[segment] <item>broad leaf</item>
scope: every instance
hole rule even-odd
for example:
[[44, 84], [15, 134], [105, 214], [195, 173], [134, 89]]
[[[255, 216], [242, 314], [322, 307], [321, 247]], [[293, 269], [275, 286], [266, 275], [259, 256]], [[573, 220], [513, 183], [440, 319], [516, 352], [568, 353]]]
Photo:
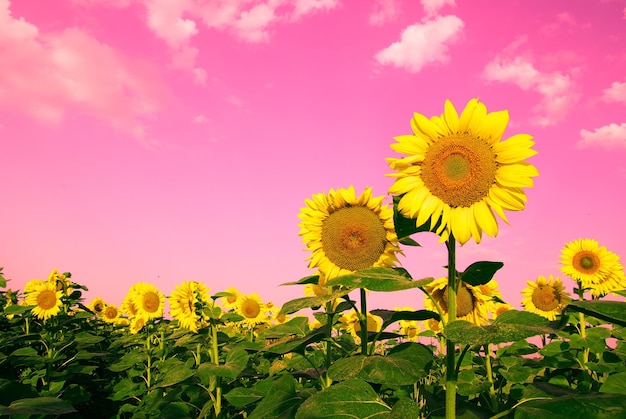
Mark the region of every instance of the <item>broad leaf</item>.
[[390, 292], [409, 289], [422, 287], [433, 281], [433, 277], [415, 281], [411, 279], [406, 270], [396, 268], [374, 267], [360, 270], [353, 273], [334, 278], [328, 281], [326, 285], [333, 286], [338, 285], [353, 289], [358, 288], [364, 288], [371, 291], [384, 292]]
[[473, 286], [477, 286], [487, 284], [492, 279], [494, 275], [504, 264], [500, 262], [479, 261], [472, 264], [463, 272], [459, 273], [462, 281]]
[[626, 326], [626, 302], [612, 301], [599, 301], [593, 300], [591, 301], [573, 301], [566, 307], [565, 311], [577, 311], [596, 318], [621, 326]]

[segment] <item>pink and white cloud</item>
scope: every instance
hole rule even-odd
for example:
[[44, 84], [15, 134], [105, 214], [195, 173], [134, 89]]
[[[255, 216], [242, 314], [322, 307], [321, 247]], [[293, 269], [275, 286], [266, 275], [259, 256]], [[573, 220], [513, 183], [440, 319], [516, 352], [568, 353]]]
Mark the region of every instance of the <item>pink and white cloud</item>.
[[428, 65], [448, 62], [450, 58], [448, 52], [449, 46], [455, 42], [464, 26], [464, 21], [453, 15], [441, 16], [408, 26], [402, 33], [399, 41], [395, 42], [375, 55], [377, 62], [383, 65], [390, 65], [401, 68], [412, 73], [417, 73]]
[[626, 82], [613, 82], [611, 86], [603, 91], [603, 99], [608, 102], [617, 102], [626, 104]]
[[70, 111], [87, 114], [102, 120], [120, 130], [142, 139], [145, 135], [143, 120], [155, 114], [161, 106], [166, 96], [158, 72], [147, 63], [125, 55], [96, 39], [79, 28], [68, 28], [56, 33], [41, 33], [37, 27], [23, 18], [13, 18], [9, 0], [0, 0], [0, 57], [0, 104], [26, 113], [40, 120], [59, 124]]
[[594, 147], [600, 147], [610, 149], [622, 148], [626, 149], [626, 123], [616, 124], [615, 122], [590, 131], [583, 129], [579, 132], [581, 138], [577, 145], [581, 148]]

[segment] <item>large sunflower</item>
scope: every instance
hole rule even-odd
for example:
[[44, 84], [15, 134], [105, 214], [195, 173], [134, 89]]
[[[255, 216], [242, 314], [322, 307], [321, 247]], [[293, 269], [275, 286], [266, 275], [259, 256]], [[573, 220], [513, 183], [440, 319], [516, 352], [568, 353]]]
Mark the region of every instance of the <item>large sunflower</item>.
[[527, 281], [527, 287], [521, 293], [524, 297], [522, 301], [525, 310], [538, 314], [550, 320], [556, 320], [556, 315], [561, 314], [563, 308], [568, 304], [571, 299], [568, 293], [564, 291], [564, 287], [561, 280], [550, 275], [547, 279], [545, 276], [538, 276], [537, 281]]
[[561, 271], [576, 281], [580, 282], [583, 288], [589, 290], [593, 296], [600, 296], [619, 289], [623, 289], [626, 281], [622, 264], [619, 261], [619, 256], [609, 250], [604, 246], [600, 246], [596, 240], [580, 238], [567, 243], [561, 252]]
[[306, 199], [306, 207], [302, 208], [298, 217], [302, 220], [299, 224], [300, 233], [307, 248], [311, 252], [309, 267], [317, 267], [323, 274], [326, 280], [367, 267], [393, 266], [397, 263], [396, 253], [400, 251], [393, 223], [393, 209], [382, 203], [383, 197], [372, 198], [372, 188], [366, 188], [358, 198], [352, 186], [347, 189], [330, 190], [327, 194], [321, 193], [313, 195], [312, 199]]
[[253, 293], [254, 294], [242, 295], [240, 294], [238, 299], [239, 303], [237, 309], [237, 313], [244, 317], [243, 322], [252, 327], [264, 322], [266, 318], [263, 303], [258, 295]]
[[210, 304], [209, 290], [204, 284], [194, 281], [185, 281], [177, 286], [168, 299], [170, 308], [170, 315], [179, 322], [180, 326], [189, 330], [197, 333], [198, 327], [202, 326], [202, 310]]
[[137, 314], [144, 317], [148, 320], [161, 317], [163, 315], [164, 301], [164, 295], [159, 291], [157, 287], [152, 284], [142, 282], [137, 284], [136, 283], [135, 293], [132, 297], [132, 300], [137, 310]]
[[403, 195], [398, 204], [399, 211], [406, 217], [416, 219], [416, 225], [421, 226], [430, 220], [430, 229], [440, 235], [443, 242], [451, 235], [462, 245], [472, 237], [479, 244], [483, 231], [492, 238], [498, 234], [498, 226], [494, 212], [508, 223], [504, 210], [518, 211], [524, 209], [527, 199], [522, 188], [533, 186], [533, 177], [538, 175], [537, 169], [524, 160], [536, 154], [531, 148], [534, 143], [529, 134], [518, 134], [501, 141], [509, 120], [508, 111], [488, 112], [485, 106], [476, 99], [470, 99], [460, 116], [451, 102], [446, 100], [443, 114], [429, 119], [421, 114], [415, 113], [411, 123], [414, 134], [395, 137], [397, 143], [391, 144], [392, 149], [407, 156], [402, 158], [388, 158], [389, 166], [398, 172], [389, 175], [397, 178], [389, 190], [390, 194]]
[[62, 291], [57, 290], [56, 283], [46, 282], [41, 282], [40, 284], [34, 285], [30, 291], [26, 294], [25, 303], [29, 306], [34, 306], [32, 312], [36, 317], [45, 321], [50, 318], [59, 314], [62, 306]]
[[[462, 281], [458, 286], [456, 298], [456, 320], [464, 320], [480, 326], [489, 323], [488, 312], [493, 310], [494, 304], [494, 297], [501, 298], [501, 294], [497, 289], [498, 284], [495, 280], [491, 280], [486, 284], [478, 286], [473, 286]], [[424, 290], [429, 293], [441, 311], [444, 324], [448, 323], [448, 278], [442, 277], [424, 286]], [[432, 320], [425, 323], [427, 328], [437, 332], [441, 331], [441, 326], [438, 321]], [[438, 312], [437, 308], [430, 298], [426, 298], [424, 302], [425, 309]]]

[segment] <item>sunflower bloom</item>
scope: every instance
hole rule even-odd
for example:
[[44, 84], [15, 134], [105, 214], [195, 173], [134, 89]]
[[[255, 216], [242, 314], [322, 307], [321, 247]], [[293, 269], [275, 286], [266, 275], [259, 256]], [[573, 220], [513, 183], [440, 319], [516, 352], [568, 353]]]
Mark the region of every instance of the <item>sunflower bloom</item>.
[[143, 329], [147, 322], [147, 318], [145, 316], [141, 315], [137, 315], [137, 316], [131, 319], [130, 322], [129, 326], [129, 330], [131, 334], [136, 334]]
[[93, 311], [96, 315], [96, 316], [100, 317], [107, 304], [106, 303], [104, 299], [100, 297], [95, 297], [87, 306], [89, 309]]
[[36, 317], [45, 321], [50, 318], [60, 313], [62, 304], [61, 299], [63, 295], [61, 291], [57, 290], [56, 283], [42, 282], [39, 284], [34, 286], [26, 295], [25, 304], [31, 306], [35, 306], [31, 311]]
[[441, 241], [445, 241], [451, 235], [462, 245], [472, 238], [479, 244], [483, 230], [488, 236], [495, 237], [498, 232], [498, 224], [494, 213], [508, 223], [504, 210], [515, 211], [523, 210], [527, 199], [522, 188], [533, 187], [533, 177], [538, 176], [538, 169], [524, 160], [536, 154], [531, 148], [534, 144], [530, 135], [517, 134], [501, 142], [502, 136], [508, 124], [509, 116], [507, 110], [488, 113], [485, 105], [476, 99], [470, 99], [460, 116], [451, 102], [446, 99], [443, 115], [429, 118], [416, 112], [411, 122], [413, 134], [395, 137], [396, 142], [390, 146], [393, 150], [407, 156], [402, 158], [388, 158], [389, 166], [398, 172], [388, 175], [396, 178], [388, 193], [395, 195], [403, 195], [398, 204], [398, 209], [405, 217], [415, 219], [418, 227], [430, 220], [430, 230], [441, 236]]
[[400, 251], [393, 223], [393, 209], [382, 203], [383, 197], [372, 197], [372, 188], [366, 188], [358, 198], [352, 186], [347, 189], [330, 190], [327, 194], [321, 193], [313, 195], [312, 199], [305, 199], [306, 207], [302, 208], [298, 216], [301, 220], [299, 234], [306, 246], [312, 253], [308, 258], [310, 268], [318, 268], [326, 280], [369, 267], [393, 267], [397, 262], [396, 253]]
[[[399, 320], [399, 333], [404, 335], [408, 341], [418, 341], [419, 335], [421, 328], [418, 321], [414, 320]], [[414, 309], [410, 307], [405, 307], [399, 308], [397, 307], [393, 309], [396, 311], [414, 311]]]
[[583, 289], [588, 289], [593, 296], [601, 296], [616, 290], [624, 289], [626, 282], [623, 265], [619, 262], [619, 256], [609, 250], [604, 246], [600, 246], [596, 240], [580, 238], [567, 243], [561, 252], [561, 271], [576, 281], [581, 283]]
[[240, 292], [236, 288], [231, 286], [224, 291], [232, 295], [225, 297], [220, 300], [222, 304], [226, 310], [236, 309], [239, 303]]
[[198, 333], [198, 328], [202, 326], [202, 310], [209, 305], [210, 301], [209, 290], [204, 284], [194, 281], [187, 281], [178, 285], [172, 293], [168, 300], [170, 308], [170, 315], [179, 322], [180, 326], [195, 333]]
[[48, 281], [55, 284], [58, 290], [62, 291], [67, 296], [71, 295], [72, 290], [71, 286], [72, 284], [68, 277], [64, 274], [60, 274], [55, 267], [51, 272], [48, 277]]
[[[342, 324], [341, 328], [351, 334], [356, 343], [360, 342], [361, 336], [361, 324], [359, 314], [354, 311], [350, 311], [347, 315], [340, 316], [339, 320]], [[367, 331], [370, 332], [375, 333], [380, 331], [383, 323], [382, 318], [367, 312]]]
[[[491, 280], [486, 284], [478, 286], [473, 286], [462, 281], [459, 284], [456, 297], [456, 320], [464, 320], [479, 326], [485, 325], [489, 322], [488, 313], [494, 305], [493, 298], [496, 297], [500, 298], [501, 294], [497, 289], [498, 284], [495, 280]], [[441, 311], [444, 324], [448, 323], [448, 278], [442, 277], [424, 286], [424, 290], [428, 292], [432, 297]], [[437, 332], [441, 332], [441, 323], [433, 319], [429, 319], [425, 324], [427, 329]], [[438, 312], [437, 308], [430, 298], [426, 298], [424, 302], [425, 309], [432, 311]]]
[[138, 309], [133, 300], [137, 294], [138, 286], [140, 284], [135, 284], [131, 286], [128, 292], [125, 296], [120, 307], [120, 311], [130, 317], [135, 317], [138, 313]]
[[164, 295], [152, 284], [142, 282], [137, 284], [136, 293], [132, 296], [134, 305], [137, 309], [138, 315], [145, 317], [148, 320], [158, 318], [163, 315], [164, 303]]
[[116, 305], [111, 304], [107, 304], [104, 308], [101, 313], [101, 317], [105, 322], [109, 323], [113, 323], [117, 324], [120, 316], [120, 313]]
[[239, 303], [236, 312], [244, 318], [243, 322], [247, 324], [248, 326], [253, 327], [265, 321], [266, 317], [265, 313], [264, 306], [258, 294], [250, 294], [246, 295], [239, 295]]
[[524, 296], [522, 303], [526, 311], [532, 312], [540, 315], [550, 320], [556, 320], [556, 316], [562, 313], [562, 309], [571, 301], [569, 294], [564, 291], [564, 287], [561, 280], [550, 275], [547, 279], [545, 276], [539, 276], [536, 281], [527, 281], [527, 287], [520, 293]]

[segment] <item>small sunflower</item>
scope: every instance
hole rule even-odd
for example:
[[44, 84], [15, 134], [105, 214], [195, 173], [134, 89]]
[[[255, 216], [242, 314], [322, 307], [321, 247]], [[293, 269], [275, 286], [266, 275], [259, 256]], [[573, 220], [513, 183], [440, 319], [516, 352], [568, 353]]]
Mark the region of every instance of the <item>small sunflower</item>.
[[311, 268], [316, 267], [322, 272], [325, 281], [366, 267], [392, 267], [397, 263], [396, 253], [400, 251], [393, 223], [393, 209], [382, 203], [383, 197], [372, 198], [372, 188], [366, 188], [358, 198], [352, 186], [347, 189], [330, 190], [327, 194], [321, 193], [313, 195], [312, 199], [305, 199], [306, 207], [302, 208], [298, 216], [301, 220], [299, 234], [306, 246], [313, 253], [307, 259]]
[[223, 306], [227, 310], [236, 309], [239, 303], [240, 292], [236, 288], [231, 286], [226, 289], [225, 292], [231, 294], [230, 296], [224, 297], [220, 300]]
[[168, 300], [170, 308], [170, 315], [179, 322], [180, 326], [197, 334], [198, 328], [202, 326], [202, 310], [209, 305], [210, 301], [209, 290], [204, 284], [194, 281], [187, 281], [178, 285], [172, 293]]
[[96, 297], [86, 306], [90, 309], [96, 314], [96, 316], [100, 317], [107, 304], [106, 303], [104, 299], [100, 297]]
[[63, 295], [62, 292], [57, 290], [56, 284], [48, 282], [43, 282], [34, 286], [26, 295], [25, 303], [29, 306], [35, 306], [31, 311], [36, 317], [45, 321], [50, 318], [59, 314], [61, 310], [62, 304], [61, 299]]
[[129, 329], [130, 333], [132, 334], [136, 334], [143, 329], [147, 322], [147, 318], [145, 316], [141, 315], [137, 315], [130, 320]]
[[152, 284], [140, 282], [141, 283], [135, 284], [137, 287], [134, 295], [132, 296], [133, 302], [137, 310], [138, 315], [146, 317], [147, 320], [158, 318], [163, 315], [164, 303], [164, 295], [159, 291], [157, 287]]
[[263, 304], [258, 294], [241, 295], [240, 293], [238, 300], [240, 301], [236, 312], [244, 318], [243, 322], [249, 326], [253, 327], [263, 322], [266, 317]]
[[526, 311], [532, 312], [540, 315], [550, 320], [555, 320], [557, 315], [561, 314], [562, 310], [571, 300], [569, 294], [564, 291], [564, 287], [561, 280], [550, 275], [547, 279], [545, 276], [538, 276], [537, 281], [527, 281], [527, 287], [520, 293], [524, 296], [522, 303]]
[[[464, 320], [480, 326], [488, 323], [488, 312], [493, 306], [493, 298], [501, 296], [497, 288], [498, 284], [495, 280], [491, 280], [486, 284], [478, 286], [473, 286], [461, 281], [458, 287], [456, 299], [456, 320]], [[443, 315], [444, 324], [448, 323], [448, 278], [442, 277], [423, 287], [432, 297], [436, 302]], [[438, 321], [433, 320], [426, 323], [427, 328], [436, 332], [441, 331], [441, 326]], [[430, 298], [426, 298], [424, 303], [425, 309], [436, 312], [438, 311], [433, 302]]]
[[443, 115], [429, 118], [416, 112], [411, 122], [414, 134], [395, 137], [396, 143], [392, 144], [391, 149], [407, 156], [402, 158], [388, 158], [389, 166], [398, 172], [388, 175], [397, 178], [388, 192], [394, 195], [403, 195], [398, 204], [399, 212], [409, 218], [416, 219], [416, 225], [421, 226], [430, 220], [430, 229], [441, 236], [441, 241], [445, 241], [451, 235], [462, 245], [472, 238], [479, 244], [483, 230], [488, 236], [495, 237], [498, 232], [498, 225], [494, 212], [508, 224], [504, 210], [515, 211], [523, 210], [527, 199], [522, 188], [533, 187], [533, 177], [538, 176], [538, 169], [524, 160], [534, 155], [532, 136], [525, 134], [517, 134], [504, 141], [500, 141], [510, 119], [507, 111], [487, 113], [486, 107], [476, 99], [470, 99], [460, 116], [451, 102], [446, 99]]
[[619, 256], [609, 250], [604, 246], [600, 246], [596, 240], [580, 238], [567, 243], [561, 252], [561, 270], [562, 272], [581, 284], [583, 289], [588, 289], [593, 296], [600, 296], [616, 290], [623, 289], [626, 283], [623, 267], [619, 260]]
[[[414, 320], [399, 320], [399, 333], [404, 335], [408, 341], [418, 341], [419, 335], [421, 328], [418, 321]], [[394, 308], [395, 311], [414, 311], [414, 309], [410, 307], [404, 307], [400, 308]]]
[[120, 313], [116, 305], [111, 304], [107, 304], [104, 308], [101, 313], [101, 317], [105, 322], [109, 323], [113, 323], [117, 324], [120, 316]]
[[55, 284], [58, 290], [63, 291], [64, 295], [69, 296], [72, 291], [71, 287], [72, 283], [68, 277], [64, 274], [59, 273], [55, 267], [51, 272], [48, 277], [48, 281]]
[[[354, 311], [350, 311], [347, 315], [340, 316], [339, 320], [342, 324], [341, 328], [350, 333], [356, 342], [360, 342], [361, 326], [359, 314]], [[383, 321], [381, 317], [374, 315], [368, 312], [367, 315], [367, 330], [372, 333], [379, 332], [381, 329]]]
[[138, 285], [140, 284], [135, 284], [131, 286], [128, 292], [125, 296], [120, 307], [120, 311], [130, 317], [135, 317], [138, 313], [137, 307], [133, 301], [137, 293]]
[[39, 279], [33, 279], [25, 283], [24, 288], [24, 294], [28, 294], [34, 290], [40, 285], [44, 283], [45, 282]]

